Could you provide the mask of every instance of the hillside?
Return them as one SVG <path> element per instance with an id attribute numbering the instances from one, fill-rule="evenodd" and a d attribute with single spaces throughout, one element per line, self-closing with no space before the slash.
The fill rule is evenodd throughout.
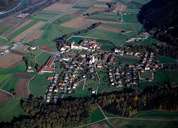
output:
<path id="1" fill-rule="evenodd" d="M 178 1 L 176 0 L 170 0 L 172 1 L 166 0 L 153 0 L 143 6 L 140 11 L 138 15 L 138 18 L 140 22 L 144 25 L 145 29 L 155 36 L 158 39 L 165 42 L 168 42 L 169 45 L 178 46 L 178 8 Z"/>

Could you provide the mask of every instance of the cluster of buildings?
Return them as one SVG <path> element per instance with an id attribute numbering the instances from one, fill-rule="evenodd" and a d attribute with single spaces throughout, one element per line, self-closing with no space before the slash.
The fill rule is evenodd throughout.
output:
<path id="1" fill-rule="evenodd" d="M 54 74 L 54 76 L 47 79 L 51 81 L 51 82 L 46 92 L 46 95 L 44 97 L 47 103 L 50 103 L 52 101 L 57 102 L 58 98 L 58 93 L 57 95 L 58 91 L 57 84 L 58 82 L 59 74 Z"/>
<path id="2" fill-rule="evenodd" d="M 118 88 L 127 87 L 131 87 L 135 88 L 138 87 L 138 80 L 139 82 L 138 74 L 137 70 L 133 69 L 135 68 L 131 66 L 126 69 L 122 69 L 124 68 L 118 67 L 113 69 L 109 69 L 108 73 L 109 77 L 110 84 L 115 87 L 120 87 Z"/>
<path id="3" fill-rule="evenodd" d="M 52 78 L 48 78 L 51 82 L 46 94 L 46 102 L 50 103 L 52 99 L 56 102 L 59 95 L 64 94 L 70 94 L 75 91 L 77 87 L 85 83 L 87 79 L 92 80 L 97 80 L 97 69 L 107 69 L 108 73 L 108 78 L 111 86 L 118 88 L 128 87 L 135 88 L 139 87 L 140 74 L 146 71 L 150 71 L 153 73 L 159 66 L 156 61 L 156 57 L 155 54 L 144 49 L 138 50 L 133 48 L 127 47 L 120 48 L 116 49 L 112 52 L 102 50 L 97 42 L 92 40 L 84 40 L 78 44 L 72 43 L 68 45 L 66 44 L 62 45 L 59 52 L 60 56 L 59 58 L 51 57 L 47 62 L 41 69 L 38 73 L 54 72 L 55 74 Z M 141 62 L 134 64 L 130 64 L 123 66 L 114 66 L 117 56 L 132 56 L 138 58 Z M 56 58 L 60 65 L 60 69 L 63 69 L 60 73 L 56 74 L 56 69 L 55 71 L 56 65 Z M 97 90 L 91 90 L 96 91 Z"/>
<path id="4" fill-rule="evenodd" d="M 137 66 L 139 70 L 140 69 L 142 72 L 147 71 L 151 71 L 149 70 L 154 71 L 159 68 L 160 68 L 160 66 L 156 61 L 155 54 L 152 52 L 146 52 L 142 58 L 141 59 L 141 64 L 140 62 Z"/>

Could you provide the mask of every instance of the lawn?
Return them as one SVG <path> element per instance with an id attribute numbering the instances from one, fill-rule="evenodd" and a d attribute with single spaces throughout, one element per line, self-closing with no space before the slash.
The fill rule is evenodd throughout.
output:
<path id="1" fill-rule="evenodd" d="M 14 98 L 4 103 L 1 103 L 0 106 L 0 122 L 4 121 L 5 122 L 9 122 L 15 117 L 19 117 L 21 115 L 25 115 L 25 113 L 22 109 L 20 105 L 20 98 Z"/>

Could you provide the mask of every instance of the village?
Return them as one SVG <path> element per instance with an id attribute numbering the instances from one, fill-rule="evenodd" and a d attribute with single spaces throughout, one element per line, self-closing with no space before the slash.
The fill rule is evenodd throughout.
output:
<path id="1" fill-rule="evenodd" d="M 127 46 L 121 48 L 117 48 L 112 51 L 106 51 L 102 49 L 99 43 L 95 40 L 89 39 L 85 39 L 78 44 L 74 42 L 62 44 L 59 49 L 59 53 L 55 55 L 50 57 L 46 63 L 39 69 L 38 73 L 41 74 L 48 73 L 52 73 L 54 76 L 48 77 L 48 80 L 51 81 L 49 86 L 44 97 L 46 102 L 49 103 L 53 102 L 57 102 L 59 98 L 62 98 L 75 92 L 78 87 L 82 86 L 83 90 L 86 86 L 86 80 L 95 80 L 99 87 L 100 82 L 100 78 L 97 74 L 97 69 L 106 70 L 108 73 L 109 85 L 107 87 L 112 86 L 116 88 L 130 88 L 137 89 L 139 86 L 139 80 L 147 80 L 151 82 L 154 78 L 154 72 L 162 67 L 161 66 L 156 59 L 156 55 L 151 51 L 147 51 L 146 49 L 136 50 L 131 48 Z M 117 58 L 124 56 L 136 57 L 140 61 L 135 64 L 119 65 L 118 67 L 117 61 L 121 61 Z M 98 87 L 91 89 L 90 94 L 94 95 L 98 94 Z M 147 73 L 151 74 L 146 77 L 143 73 Z"/>

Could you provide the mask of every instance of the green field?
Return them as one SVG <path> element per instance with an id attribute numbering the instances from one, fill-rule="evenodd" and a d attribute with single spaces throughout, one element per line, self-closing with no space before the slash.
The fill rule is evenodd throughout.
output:
<path id="1" fill-rule="evenodd" d="M 2 121 L 7 122 L 11 121 L 14 117 L 20 117 L 18 116 L 23 115 L 25 114 L 20 105 L 20 98 L 14 98 L 4 103 L 1 103 L 0 106 L 0 122 Z"/>
<path id="2" fill-rule="evenodd" d="M 158 111 L 154 110 L 156 111 L 145 111 L 137 113 L 134 117 L 140 118 L 138 117 L 145 118 L 149 118 L 147 119 L 155 118 L 153 119 L 157 118 L 160 119 L 158 118 L 165 119 L 178 119 L 178 112 L 170 112 L 162 111 Z"/>
<path id="3" fill-rule="evenodd" d="M 50 57 L 51 55 L 47 53 L 41 53 L 36 57 L 36 61 L 39 66 L 41 66 L 45 64 Z"/>
<path id="4" fill-rule="evenodd" d="M 39 20 L 44 21 L 48 21 L 55 17 L 62 14 L 59 14 L 61 13 L 47 11 L 40 11 L 38 12 L 37 12 L 33 15 L 30 17 L 34 20 Z"/>
<path id="5" fill-rule="evenodd" d="M 82 128 L 90 128 L 90 126 L 94 126 L 92 127 L 99 125 L 103 126 L 108 126 L 110 128 L 116 127 L 117 128 L 177 128 L 178 122 L 178 120 L 176 121 L 178 118 L 178 113 L 176 112 L 168 112 L 154 111 L 150 111 L 148 112 L 141 112 L 137 113 L 134 117 L 130 118 L 126 118 L 118 117 L 110 115 L 108 117 L 108 121 L 105 120 L 106 121 L 101 121 L 98 123 L 84 127 Z M 92 118 L 95 119 L 94 117 L 98 117 L 98 119 L 92 121 L 94 122 L 99 121 L 99 119 L 101 120 L 104 118 L 99 118 L 101 113 L 97 112 L 93 114 L 96 115 Z M 171 122 L 171 119 L 175 119 L 173 120 Z M 109 122 L 110 125 L 108 125 L 108 122 Z M 106 115 L 108 115 L 107 113 Z"/>
<path id="6" fill-rule="evenodd" d="M 16 87 L 16 85 L 19 79 L 14 76 L 15 75 L 9 74 L 4 74 L 6 75 L 2 74 L 0 76 L 0 89 L 2 89 L 10 92 L 14 92 L 14 91 Z"/>
<path id="7" fill-rule="evenodd" d="M 25 64 L 23 63 L 20 64 L 15 67 L 11 68 L 0 68 L 0 89 L 6 90 L 7 91 L 14 92 L 16 85 L 19 79 L 20 78 L 15 77 L 15 73 L 24 72 L 25 72 Z"/>
<path id="8" fill-rule="evenodd" d="M 31 94 L 35 96 L 44 96 L 45 93 L 48 86 L 49 86 L 50 82 L 50 81 L 47 80 L 48 77 L 52 75 L 50 74 L 44 74 L 42 75 L 35 75 L 37 76 L 33 79 L 35 80 L 31 80 L 29 85 Z"/>
<path id="9" fill-rule="evenodd" d="M 100 30 L 96 28 L 97 29 L 95 29 L 81 35 L 85 37 L 86 35 L 86 38 L 92 38 L 100 40 L 105 40 L 110 41 L 116 46 L 118 46 L 123 45 L 128 38 L 128 37 L 119 33 L 108 32 L 106 31 Z"/>

